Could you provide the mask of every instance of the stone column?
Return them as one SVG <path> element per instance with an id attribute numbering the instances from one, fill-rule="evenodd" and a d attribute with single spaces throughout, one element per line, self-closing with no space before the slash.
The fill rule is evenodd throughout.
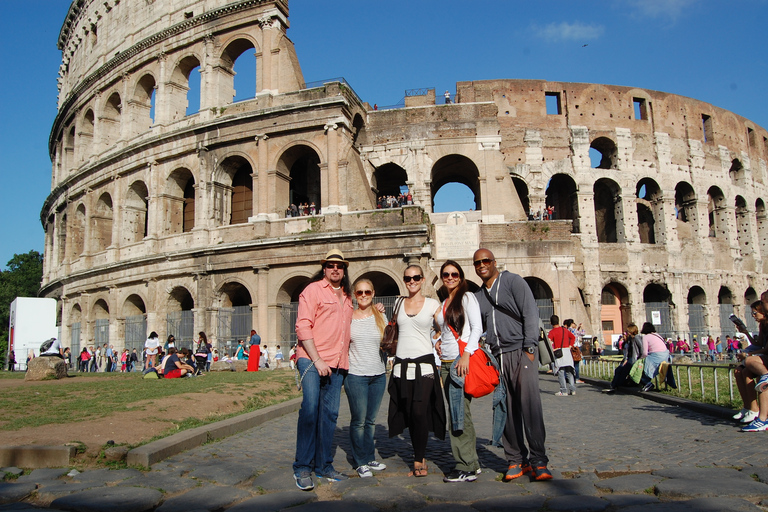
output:
<path id="1" fill-rule="evenodd" d="M 680 251 L 680 243 L 678 238 L 675 201 L 675 190 L 666 190 L 662 192 L 662 198 L 653 202 L 654 212 L 658 211 L 656 218 L 655 236 L 657 244 L 665 244 L 668 250 L 676 253 Z"/>
<path id="2" fill-rule="evenodd" d="M 170 119 L 170 99 L 167 94 L 166 82 L 171 78 L 167 76 L 167 56 L 163 51 L 158 55 L 159 71 L 159 76 L 155 88 L 155 114 L 154 125 L 164 125 L 168 123 Z"/>
<path id="3" fill-rule="evenodd" d="M 148 165 L 147 178 L 146 182 L 149 196 L 148 198 L 147 213 L 148 218 L 147 223 L 147 235 L 144 240 L 156 240 L 162 232 L 162 220 L 163 216 L 161 200 L 163 184 L 161 180 L 161 168 L 157 161 L 151 161 Z"/>
<path id="4" fill-rule="evenodd" d="M 256 176 L 254 180 L 253 201 L 253 212 L 259 220 L 268 218 L 268 214 L 272 212 L 269 203 L 269 191 L 274 190 L 272 182 L 270 184 L 268 169 L 269 149 L 268 134 L 257 134 L 255 138 L 257 149 Z"/>
<path id="5" fill-rule="evenodd" d="M 635 193 L 630 193 L 622 192 L 620 199 L 620 203 L 615 207 L 616 227 L 617 243 L 640 243 L 637 220 L 637 205 Z"/>
<path id="6" fill-rule="evenodd" d="M 273 86 L 272 53 L 274 28 L 276 23 L 279 23 L 276 18 L 266 17 L 258 21 L 261 29 L 262 41 L 260 52 L 255 53 L 254 57 L 257 61 L 256 85 L 255 85 L 257 94 L 264 90 L 272 90 L 277 88 Z"/>
<path id="7" fill-rule="evenodd" d="M 257 292 L 257 303 L 255 306 L 255 316 L 254 329 L 265 339 L 269 329 L 269 266 L 263 265 L 264 266 L 254 267 L 254 270 L 257 274 L 257 281 L 258 285 Z"/>
<path id="8" fill-rule="evenodd" d="M 338 123 L 329 123 L 324 126 L 326 136 L 327 148 L 325 177 L 321 179 L 323 187 L 327 189 L 326 197 L 328 201 L 323 200 L 322 213 L 330 213 L 339 211 L 339 184 L 338 161 L 338 135 L 337 131 L 338 127 Z"/>

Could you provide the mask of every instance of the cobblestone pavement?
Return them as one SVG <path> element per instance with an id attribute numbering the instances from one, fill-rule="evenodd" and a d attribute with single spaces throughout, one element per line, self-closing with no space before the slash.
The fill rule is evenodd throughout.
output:
<path id="1" fill-rule="evenodd" d="M 430 476 L 417 479 L 407 477 L 412 456 L 408 434 L 388 439 L 386 425 L 386 395 L 379 413 L 376 437 L 379 459 L 389 467 L 372 478 L 330 483 L 315 478 L 315 491 L 302 493 L 295 487 L 291 468 L 294 457 L 296 412 L 234 436 L 196 448 L 154 465 L 151 472 L 91 470 L 72 477 L 63 476 L 68 470 L 38 470 L 0 488 L 0 510 L 29 510 L 39 507 L 83 511 L 109 510 L 113 512 L 147 510 L 169 511 L 218 510 L 236 511 L 259 510 L 325 511 L 422 510 L 540 510 L 617 511 L 768 510 L 768 433 L 741 434 L 736 424 L 672 406 L 658 404 L 633 395 L 607 395 L 591 385 L 580 385 L 575 396 L 557 397 L 558 383 L 551 375 L 543 375 L 541 381 L 550 466 L 556 478 L 550 482 L 530 482 L 527 476 L 507 484 L 498 480 L 506 465 L 502 450 L 488 445 L 491 429 L 491 398 L 475 400 L 472 407 L 478 438 L 478 451 L 483 471 L 475 483 L 443 484 L 442 476 L 453 468 L 449 442 L 430 438 L 427 454 Z M 354 475 L 347 457 L 349 413 L 344 395 L 335 438 L 335 469 Z"/>

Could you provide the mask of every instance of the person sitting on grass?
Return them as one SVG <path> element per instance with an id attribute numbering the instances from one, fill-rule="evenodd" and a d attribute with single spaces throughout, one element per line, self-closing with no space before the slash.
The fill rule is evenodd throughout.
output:
<path id="1" fill-rule="evenodd" d="M 168 379 L 171 378 L 178 378 L 183 377 L 194 372 L 194 368 L 188 364 L 182 363 L 177 354 L 177 351 L 175 347 L 169 347 L 168 352 L 168 356 L 164 361 L 163 371 L 164 378 Z"/>

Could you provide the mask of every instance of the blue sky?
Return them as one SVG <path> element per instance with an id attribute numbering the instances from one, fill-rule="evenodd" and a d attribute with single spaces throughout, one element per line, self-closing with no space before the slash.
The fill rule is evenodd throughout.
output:
<path id="1" fill-rule="evenodd" d="M 510 78 L 614 84 L 662 91 L 689 96 L 732 111 L 768 128 L 768 58 L 765 53 L 768 0 L 742 0 L 738 2 L 707 0 L 521 1 L 459 0 L 290 0 L 292 37 L 307 82 L 343 76 L 363 100 L 384 106 L 399 103 L 406 89 L 433 87 L 439 92 L 454 91 L 456 81 Z M 51 183 L 47 141 L 56 109 L 56 78 L 61 56 L 55 45 L 70 0 L 2 0 L 4 15 L 0 20 L 3 76 L 0 80 L 0 177 L 4 199 L 0 205 L 0 268 L 15 254 L 44 248 L 44 234 L 38 217 Z"/>

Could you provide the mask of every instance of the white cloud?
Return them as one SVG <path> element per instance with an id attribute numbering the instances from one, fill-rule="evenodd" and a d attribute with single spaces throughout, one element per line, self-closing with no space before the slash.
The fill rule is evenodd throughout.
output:
<path id="1" fill-rule="evenodd" d="M 683 11 L 697 2 L 697 0 L 628 0 L 631 5 L 641 14 L 649 17 L 658 18 L 667 18 L 673 21 L 677 19 L 683 12 Z"/>
<path id="2" fill-rule="evenodd" d="M 543 26 L 533 25 L 532 30 L 537 36 L 549 42 L 554 42 L 575 41 L 577 42 L 597 39 L 603 34 L 605 29 L 602 25 L 590 24 L 586 24 L 577 21 L 571 23 L 567 22 L 553 23 Z"/>

